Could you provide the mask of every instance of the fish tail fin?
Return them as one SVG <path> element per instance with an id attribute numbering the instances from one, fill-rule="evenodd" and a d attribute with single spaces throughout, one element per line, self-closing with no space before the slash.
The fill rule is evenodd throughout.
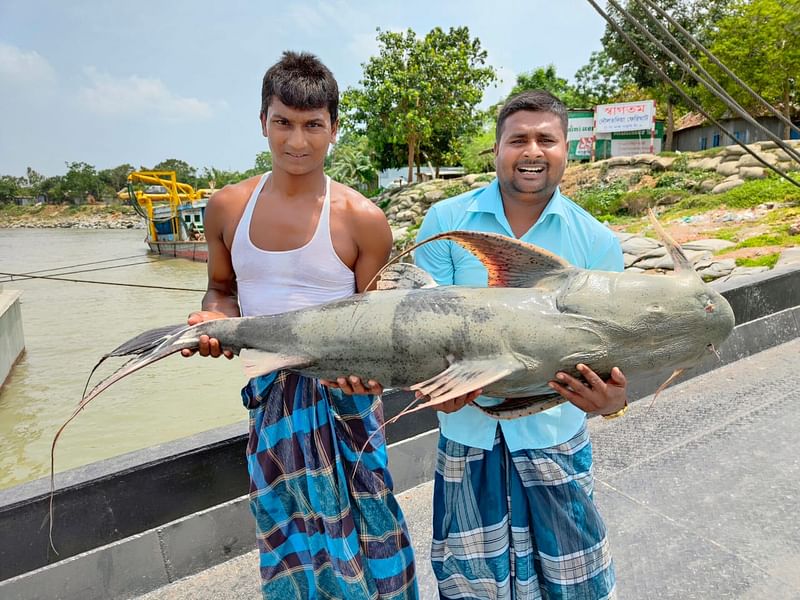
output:
<path id="1" fill-rule="evenodd" d="M 56 445 L 62 433 L 69 424 L 85 407 L 88 403 L 113 384 L 128 375 L 169 355 L 185 349 L 197 349 L 200 335 L 204 332 L 201 323 L 193 326 L 177 325 L 162 327 L 146 331 L 125 342 L 101 358 L 91 371 L 80 402 L 70 416 L 59 428 L 54 436 L 51 446 L 50 467 L 50 509 L 49 530 L 50 546 L 58 556 L 53 541 L 54 496 L 55 492 L 54 471 L 54 455 Z M 109 357 L 133 356 L 109 376 L 96 385 L 87 393 L 89 383 L 97 368 Z"/>
<path id="2" fill-rule="evenodd" d="M 126 362 L 109 376 L 96 385 L 87 394 L 88 380 L 81 402 L 82 406 L 117 381 L 132 373 L 169 355 L 185 349 L 196 350 L 199 344 L 199 337 L 201 333 L 197 326 L 174 325 L 154 329 L 144 332 L 125 342 L 102 357 L 90 373 L 89 380 L 100 365 L 109 358 L 114 357 L 132 356 L 130 360 Z"/>

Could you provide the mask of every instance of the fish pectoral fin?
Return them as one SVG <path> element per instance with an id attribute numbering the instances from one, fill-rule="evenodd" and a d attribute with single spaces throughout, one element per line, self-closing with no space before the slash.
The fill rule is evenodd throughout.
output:
<path id="1" fill-rule="evenodd" d="M 377 290 L 408 289 L 431 288 L 437 286 L 435 280 L 423 269 L 411 263 L 400 262 L 387 265 L 380 273 L 377 283 Z"/>
<path id="2" fill-rule="evenodd" d="M 418 391 L 430 399 L 414 408 L 420 408 L 437 405 L 487 386 L 517 371 L 525 370 L 525 365 L 512 355 L 502 355 L 488 359 L 471 359 L 455 361 L 446 369 L 432 378 L 414 385 L 408 389 Z"/>
<path id="3" fill-rule="evenodd" d="M 251 378 L 273 372 L 280 369 L 295 368 L 306 366 L 311 363 L 309 357 L 305 356 L 298 356 L 279 353 L 268 352 L 252 349 L 242 349 L 239 355 L 247 378 Z"/>

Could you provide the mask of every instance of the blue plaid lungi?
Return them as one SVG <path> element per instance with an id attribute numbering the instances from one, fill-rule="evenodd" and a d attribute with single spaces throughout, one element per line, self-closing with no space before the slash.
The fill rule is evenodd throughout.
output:
<path id="1" fill-rule="evenodd" d="M 383 433 L 375 434 L 358 461 L 362 447 L 383 422 L 380 397 L 361 395 L 348 396 L 320 385 L 317 380 L 283 371 L 252 379 L 241 392 L 245 406 L 251 409 L 247 459 L 250 476 L 250 505 L 255 518 L 264 598 L 284 600 L 342 598 L 357 600 L 414 600 L 418 597 L 412 548 L 404 518 L 393 494 Z"/>
<path id="2" fill-rule="evenodd" d="M 585 425 L 578 434 L 563 444 L 550 448 L 509 451 L 499 430 L 492 451 L 474 448 L 440 437 L 434 488 L 433 536 L 431 559 L 442 599 L 487 600 L 600 600 L 614 597 L 615 576 L 604 524 L 592 500 L 593 486 L 591 443 Z"/>

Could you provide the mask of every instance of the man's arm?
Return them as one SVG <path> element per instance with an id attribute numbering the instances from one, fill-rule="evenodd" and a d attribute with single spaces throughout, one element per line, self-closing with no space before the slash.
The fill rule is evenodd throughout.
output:
<path id="1" fill-rule="evenodd" d="M 223 189 L 213 195 L 207 204 L 204 221 L 208 252 L 208 275 L 207 290 L 202 301 L 202 310 L 190 313 L 187 324 L 192 325 L 205 321 L 220 318 L 240 316 L 237 295 L 235 274 L 233 269 L 230 251 L 224 237 L 225 226 L 232 217 L 231 209 L 235 207 L 230 190 Z M 232 352 L 223 350 L 217 339 L 200 336 L 198 352 L 202 356 L 218 357 L 223 354 L 229 359 L 233 357 Z M 183 356 L 191 356 L 194 352 L 187 350 L 182 350 Z"/>
<path id="2" fill-rule="evenodd" d="M 382 267 L 388 262 L 393 244 L 392 232 L 383 211 L 366 198 L 362 198 L 361 206 L 353 214 L 353 236 L 357 247 L 358 253 L 354 267 L 357 292 L 365 292 L 370 282 Z M 376 289 L 374 285 L 369 289 Z"/>

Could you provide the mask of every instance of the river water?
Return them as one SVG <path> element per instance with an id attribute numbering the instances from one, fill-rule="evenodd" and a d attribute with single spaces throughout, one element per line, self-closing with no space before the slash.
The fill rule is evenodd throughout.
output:
<path id="1" fill-rule="evenodd" d="M 22 290 L 21 304 L 26 351 L 0 392 L 0 489 L 49 475 L 50 448 L 54 433 L 79 403 L 88 376 L 95 363 L 105 353 L 146 329 L 184 322 L 191 311 L 199 308 L 203 291 L 179 291 L 33 279 L 9 281 L 0 275 L 5 290 Z M 237 360 L 177 357 L 169 357 L 118 382 L 93 401 L 66 429 L 56 448 L 56 472 L 247 419 L 238 391 L 246 380 Z M 54 275 L 68 271 L 105 268 L 88 272 L 68 274 L 64 277 L 106 282 L 151 285 L 204 290 L 206 281 L 206 265 L 182 259 L 160 258 L 148 253 L 143 230 L 0 229 L 0 272 L 30 272 L 111 259 L 123 259 L 39 274 Z M 111 359 L 99 369 L 93 381 L 111 372 L 124 359 Z"/>

